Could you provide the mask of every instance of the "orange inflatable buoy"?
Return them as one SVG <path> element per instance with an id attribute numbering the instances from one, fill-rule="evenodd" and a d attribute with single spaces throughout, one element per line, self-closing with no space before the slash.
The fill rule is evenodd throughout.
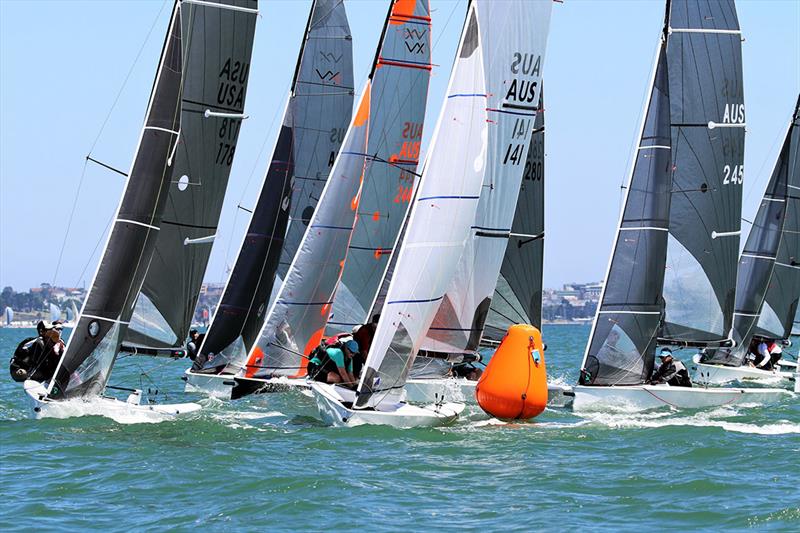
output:
<path id="1" fill-rule="evenodd" d="M 476 386 L 476 397 L 481 408 L 489 414 L 500 419 L 530 419 L 540 414 L 546 407 L 548 395 L 543 345 L 540 331 L 531 325 L 519 324 L 511 326 L 483 372 Z"/>

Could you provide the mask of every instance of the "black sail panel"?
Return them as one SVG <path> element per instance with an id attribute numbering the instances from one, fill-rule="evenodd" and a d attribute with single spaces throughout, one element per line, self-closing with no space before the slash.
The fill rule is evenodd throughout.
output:
<path id="1" fill-rule="evenodd" d="M 181 10 L 184 41 L 184 71 L 181 128 L 178 146 L 173 157 L 171 181 L 157 244 L 126 340 L 148 346 L 178 346 L 183 344 L 190 326 L 214 240 L 242 124 L 258 5 L 257 0 L 213 0 L 209 2 L 183 2 Z"/>
<path id="2" fill-rule="evenodd" d="M 756 328 L 770 282 L 777 266 L 776 261 L 787 216 L 787 210 L 792 207 L 788 184 L 792 130 L 786 138 L 771 176 L 740 258 L 736 292 L 736 302 L 734 314 L 734 334 L 737 346 L 732 349 L 724 348 L 716 351 L 709 359 L 713 362 L 736 366 L 741 365 L 754 335 L 780 338 L 783 333 L 783 324 L 779 326 L 780 332 L 771 334 Z"/>
<path id="3" fill-rule="evenodd" d="M 511 230 L 511 237 L 507 246 L 498 280 L 487 317 L 483 339 L 491 341 L 500 341 L 511 324 L 526 323 L 541 329 L 542 283 L 544 243 L 544 138 L 545 134 L 543 92 L 542 88 L 521 186 Z"/>
<path id="4" fill-rule="evenodd" d="M 791 334 L 793 323 L 798 312 L 800 297 L 800 95 L 794 111 L 791 125 L 781 153 L 781 159 L 778 165 L 786 165 L 787 179 L 786 214 L 774 269 L 755 333 L 763 337 L 776 339 L 780 338 L 787 339 Z"/>
<path id="5" fill-rule="evenodd" d="M 200 350 L 204 354 L 223 355 L 228 362 L 244 362 L 247 353 L 253 346 L 264 321 L 280 258 L 287 253 L 284 237 L 291 240 L 294 231 L 304 232 L 310 218 L 303 215 L 311 200 L 317 198 L 341 144 L 341 132 L 348 126 L 352 113 L 353 91 L 352 43 L 345 8 L 341 0 L 316 0 L 312 6 L 282 127 L 245 237 L 218 307 Z M 293 229 L 286 235 L 290 219 Z"/>
<path id="6" fill-rule="evenodd" d="M 671 184 L 670 88 L 666 56 L 663 45 L 660 51 L 652 89 L 621 220 L 603 293 L 583 364 L 581 383 L 587 385 L 631 385 L 643 383 L 651 374 L 653 367 L 657 332 L 663 309 L 662 299 L 663 271 L 667 250 Z"/>
<path id="7" fill-rule="evenodd" d="M 667 56 L 669 73 L 672 132 L 673 188 L 670 213 L 670 229 L 664 287 L 666 318 L 660 336 L 667 342 L 707 344 L 725 341 L 731 332 L 738 261 L 743 174 L 744 128 L 745 124 L 742 79 L 741 37 L 733 1 L 676 0 L 669 3 Z"/>
<path id="8" fill-rule="evenodd" d="M 180 7 L 175 6 L 139 144 L 120 205 L 102 256 L 76 326 L 50 385 L 50 394 L 54 399 L 96 395 L 102 393 L 114 362 L 155 247 L 171 174 L 168 159 L 175 146 L 180 126 L 180 110 L 182 63 Z"/>

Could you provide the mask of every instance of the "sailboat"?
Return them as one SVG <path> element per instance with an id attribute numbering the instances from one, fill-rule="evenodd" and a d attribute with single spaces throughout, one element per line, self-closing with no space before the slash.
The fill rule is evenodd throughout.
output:
<path id="1" fill-rule="evenodd" d="M 309 354 L 321 343 L 331 313 L 337 286 L 342 278 L 361 219 L 368 217 L 373 228 L 387 225 L 386 213 L 365 213 L 362 202 L 372 194 L 386 194 L 394 198 L 398 187 L 408 184 L 408 169 L 416 168 L 416 160 L 403 153 L 403 149 L 410 150 L 409 143 L 416 143 L 414 133 L 422 128 L 430 74 L 430 20 L 427 0 L 392 0 L 369 76 L 342 146 L 306 232 L 244 367 L 235 378 L 236 385 L 232 391 L 233 399 L 257 392 L 271 392 L 297 386 L 308 387 L 305 377 Z M 379 260 L 381 255 L 372 251 L 373 260 Z"/>
<path id="2" fill-rule="evenodd" d="M 253 0 L 179 0 L 174 6 L 133 163 L 100 260 L 75 328 L 50 380 L 42 383 L 30 380 L 23 383 L 36 417 L 99 414 L 113 417 L 133 415 L 142 420 L 160 420 L 200 409 L 199 404 L 141 405 L 141 391 L 107 385 L 123 340 L 130 337 L 128 333 L 137 303 L 153 299 L 140 293 L 150 273 L 161 270 L 159 254 L 170 254 L 182 265 L 182 247 L 200 245 L 213 229 L 208 227 L 187 228 L 184 222 L 164 217 L 181 205 L 172 190 L 191 194 L 188 189 L 205 187 L 218 166 L 226 177 L 235 149 L 235 133 L 243 117 L 244 94 L 257 14 L 257 2 Z M 131 392 L 125 402 L 106 395 L 111 389 Z M 161 233 L 170 233 L 170 241 L 179 249 L 167 250 Z M 182 242 L 173 242 L 177 235 L 171 226 L 180 227 L 180 235 L 188 234 Z"/>
<path id="3" fill-rule="evenodd" d="M 14 315 L 13 309 L 9 306 L 6 306 L 4 310 L 3 316 L 6 324 L 5 325 L 9 327 L 11 326 L 13 321 Z"/>
<path id="4" fill-rule="evenodd" d="M 414 203 L 404 234 L 370 350 L 356 390 L 314 382 L 311 386 L 323 421 L 333 425 L 386 424 L 400 427 L 450 424 L 464 408 L 464 404 L 451 402 L 421 407 L 404 402 L 406 380 L 413 363 L 443 304 L 455 301 L 450 291 L 467 277 L 477 280 L 464 306 L 479 302 L 470 312 L 480 311 L 483 300 L 491 295 L 501 267 L 523 175 L 539 99 L 543 61 L 551 11 L 551 2 L 494 2 L 479 0 L 470 2 L 446 96 Z M 475 337 L 462 329 L 448 338 L 457 351 Z"/>
<path id="5" fill-rule="evenodd" d="M 221 299 L 199 349 L 197 357 L 208 362 L 197 370 L 188 369 L 184 376 L 187 392 L 201 392 L 222 399 L 230 399 L 235 382 L 232 378 L 243 368 L 265 322 L 273 288 L 279 282 L 281 258 L 297 249 L 340 149 L 344 131 L 352 118 L 353 96 L 353 64 L 352 41 L 344 3 L 340 0 L 316 0 L 312 4 L 282 123 L 267 172 L 234 266 L 224 288 Z"/>
<path id="6" fill-rule="evenodd" d="M 741 36 L 733 1 L 703 2 L 667 0 L 665 24 L 656 56 L 626 192 L 604 286 L 582 364 L 579 385 L 575 386 L 574 410 L 619 408 L 639 410 L 668 406 L 674 408 L 700 408 L 744 402 L 768 402 L 789 393 L 780 389 L 692 388 L 650 384 L 657 344 L 704 347 L 730 347 L 741 210 L 741 190 L 745 123 L 741 71 Z"/>
<path id="7" fill-rule="evenodd" d="M 780 152 L 740 259 L 737 282 L 736 303 L 734 314 L 734 333 L 738 344 L 733 348 L 715 350 L 707 354 L 696 354 L 693 359 L 695 365 L 694 382 L 717 384 L 735 381 L 777 381 L 791 378 L 794 373 L 779 367 L 774 370 L 764 370 L 744 365 L 745 358 L 752 339 L 788 341 L 800 297 L 800 97 L 799 97 Z"/>
<path id="8" fill-rule="evenodd" d="M 59 306 L 55 302 L 50 302 L 48 305 L 49 319 L 51 323 L 58 321 L 61 317 L 62 312 Z"/>

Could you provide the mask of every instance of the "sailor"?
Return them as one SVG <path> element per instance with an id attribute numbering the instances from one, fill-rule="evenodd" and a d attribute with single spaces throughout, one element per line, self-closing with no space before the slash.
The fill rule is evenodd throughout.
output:
<path id="1" fill-rule="evenodd" d="M 775 340 L 763 340 L 758 343 L 753 364 L 754 367 L 765 370 L 773 370 L 776 363 L 782 358 L 782 348 Z"/>
<path id="2" fill-rule="evenodd" d="M 345 384 L 353 387 L 358 383 L 353 371 L 353 357 L 359 353 L 359 345 L 355 340 L 350 339 L 337 346 L 330 346 L 322 350 L 317 350 L 309 362 L 307 368 L 308 374 L 313 380 L 331 384 Z"/>
<path id="3" fill-rule="evenodd" d="M 192 329 L 189 333 L 190 340 L 187 344 L 187 355 L 190 360 L 195 361 L 199 347 L 199 340 L 200 336 L 198 331 L 196 329 Z"/>
<path id="4" fill-rule="evenodd" d="M 353 358 L 353 372 L 356 377 L 360 376 L 362 367 L 366 362 L 370 347 L 376 331 L 380 314 L 376 314 L 372 318 L 370 322 L 366 324 L 355 326 L 353 329 L 353 338 L 357 343 L 360 349 L 359 353 Z"/>
<path id="5" fill-rule="evenodd" d="M 649 383 L 654 385 L 666 383 L 672 386 L 687 387 L 691 387 L 691 380 L 689 376 L 688 371 L 682 362 L 674 359 L 670 348 L 663 348 L 660 353 L 659 357 L 661 361 L 659 368 L 655 371 Z"/>
<path id="6" fill-rule="evenodd" d="M 451 372 L 455 377 L 465 378 L 469 381 L 478 381 L 483 372 L 483 370 L 475 366 L 471 363 L 462 363 L 453 365 Z"/>

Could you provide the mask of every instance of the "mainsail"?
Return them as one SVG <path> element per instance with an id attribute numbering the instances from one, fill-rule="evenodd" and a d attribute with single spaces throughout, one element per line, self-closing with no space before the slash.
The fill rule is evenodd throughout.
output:
<path id="1" fill-rule="evenodd" d="M 668 77 L 664 40 L 658 52 L 648 99 L 642 121 L 642 127 L 626 192 L 626 196 L 599 306 L 582 366 L 581 383 L 587 385 L 621 385 L 642 383 L 651 375 L 654 364 L 657 331 L 662 315 L 662 292 L 666 257 L 672 175 L 670 121 L 670 88 Z"/>
<path id="2" fill-rule="evenodd" d="M 509 240 L 487 317 L 482 342 L 498 343 L 512 324 L 530 324 L 541 329 L 542 287 L 544 244 L 544 140 L 545 133 L 543 88 L 540 97 L 531 140 Z"/>
<path id="3" fill-rule="evenodd" d="M 104 388 L 126 330 L 156 244 L 161 218 L 171 181 L 171 156 L 177 146 L 181 121 L 181 96 L 183 69 L 182 52 L 181 3 L 176 3 L 172 16 L 133 164 L 99 264 L 82 308 L 80 316 L 48 388 L 48 394 L 56 399 L 100 394 Z"/>
<path id="4" fill-rule="evenodd" d="M 407 93 L 400 93 L 400 102 L 386 104 L 373 116 L 370 126 L 369 160 L 359 195 L 358 211 L 347 251 L 347 257 L 336 292 L 326 330 L 328 334 L 349 331 L 355 326 L 367 322 L 372 305 L 387 270 L 416 186 L 418 162 L 430 75 L 430 22 L 426 17 L 410 21 L 409 27 L 403 30 L 404 42 L 394 41 L 395 49 L 384 46 L 377 66 L 390 65 L 396 67 L 402 66 L 405 70 L 394 69 L 393 75 L 410 89 Z M 393 136 L 382 139 L 374 133 L 387 131 Z M 400 136 L 393 125 L 398 122 L 403 124 Z M 403 65 L 398 65 L 398 60 L 406 61 Z"/>
<path id="5" fill-rule="evenodd" d="M 413 360 L 456 273 L 462 254 L 469 246 L 484 185 L 506 182 L 513 192 L 502 193 L 507 205 L 496 207 L 512 213 L 518 194 L 535 115 L 531 107 L 537 103 L 539 72 L 532 67 L 543 59 L 552 3 L 516 1 L 494 2 L 477 0 L 470 3 L 446 97 L 410 216 L 378 326 L 358 388 L 355 407 L 362 408 L 376 405 L 383 400 L 399 399 Z M 483 258 L 487 265 L 496 264 L 496 270 L 483 273 L 492 278 L 491 292 L 498 275 L 511 223 L 500 237 L 503 246 L 490 246 L 488 251 L 499 256 Z M 472 267 L 472 256 L 468 255 L 467 267 Z"/>
<path id="6" fill-rule="evenodd" d="M 7 326 L 10 326 L 12 324 L 14 315 L 13 309 L 9 306 L 6 306 L 4 312 L 4 318 Z"/>
<path id="7" fill-rule="evenodd" d="M 745 123 L 742 74 L 741 35 L 733 0 L 672 0 L 667 7 L 668 36 L 666 53 L 669 72 L 673 178 L 667 259 L 664 284 L 665 322 L 659 335 L 664 343 L 691 344 L 695 345 L 722 344 L 729 339 L 733 316 L 740 237 Z"/>
<path id="8" fill-rule="evenodd" d="M 49 311 L 49 321 L 54 322 L 61 318 L 61 310 L 59 306 L 54 302 L 50 302 L 48 307 Z"/>
<path id="9" fill-rule="evenodd" d="M 341 143 L 339 132 L 345 129 L 352 116 L 353 94 L 353 68 L 352 41 L 343 0 L 316 0 L 312 6 L 283 120 L 270 164 L 236 261 L 200 350 L 203 354 L 214 354 L 211 364 L 218 368 L 223 361 L 234 367 L 242 367 L 267 316 L 266 310 L 275 279 L 279 258 L 290 249 L 297 250 L 297 243 L 291 243 L 296 233 L 304 231 L 310 219 L 310 213 L 325 182 Z"/>
<path id="10" fill-rule="evenodd" d="M 786 339 L 792 334 L 792 326 L 798 315 L 800 296 L 800 97 L 799 95 L 789 130 L 775 170 L 785 167 L 787 186 L 785 208 L 785 218 L 773 272 L 768 285 L 763 307 L 754 333 L 765 338 Z"/>
<path id="11" fill-rule="evenodd" d="M 181 8 L 184 74 L 182 82 L 181 125 L 177 148 L 171 157 L 169 189 L 155 249 L 125 340 L 134 344 L 152 347 L 182 346 L 189 330 L 216 232 L 242 122 L 256 19 L 257 0 L 182 0 Z"/>
<path id="12" fill-rule="evenodd" d="M 320 342 L 330 314 L 336 287 L 341 277 L 362 197 L 372 180 L 384 180 L 396 186 L 406 167 L 389 159 L 403 147 L 409 122 L 421 122 L 428 87 L 430 14 L 427 0 L 392 0 L 371 72 L 340 151 L 299 248 L 248 360 L 246 375 L 304 375 L 308 355 Z M 424 84 L 420 80 L 419 71 L 424 72 Z M 382 184 L 374 190 L 388 188 Z"/>
<path id="13" fill-rule="evenodd" d="M 792 207 L 789 195 L 788 180 L 791 174 L 789 167 L 790 159 L 794 160 L 795 165 L 800 164 L 796 145 L 794 157 L 790 156 L 792 126 L 786 138 L 775 167 L 772 173 L 740 258 L 736 291 L 736 304 L 734 314 L 734 339 L 737 344 L 735 348 L 722 348 L 714 352 L 708 360 L 712 362 L 735 366 L 741 365 L 748 351 L 751 339 L 758 333 L 761 337 L 766 332 L 757 330 L 756 325 L 759 320 L 765 300 L 766 293 L 776 268 L 776 261 L 787 216 L 787 209 Z M 778 321 L 776 331 L 766 335 L 775 338 L 783 338 L 784 330 L 784 321 Z M 765 324 L 771 324 L 769 318 L 773 311 L 771 307 L 765 315 Z M 791 300 L 791 294 L 797 294 L 799 289 L 795 289 L 795 293 L 787 292 L 785 299 Z M 785 317 L 791 323 L 793 311 Z"/>

